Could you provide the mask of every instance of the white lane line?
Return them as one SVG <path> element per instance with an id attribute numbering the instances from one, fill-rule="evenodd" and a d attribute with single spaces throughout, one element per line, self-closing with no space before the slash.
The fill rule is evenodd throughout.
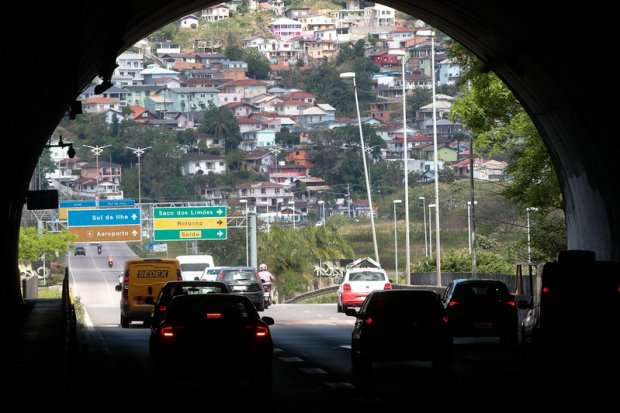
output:
<path id="1" fill-rule="evenodd" d="M 279 348 L 274 348 L 273 351 L 275 353 L 284 353 L 285 351 L 283 349 Z"/>
<path id="2" fill-rule="evenodd" d="M 324 370 L 320 368 L 299 368 L 299 372 L 300 371 L 305 374 L 310 375 L 327 375 L 328 373 Z"/>
<path id="3" fill-rule="evenodd" d="M 329 387 L 333 389 L 340 390 L 352 390 L 356 388 L 353 384 L 346 382 L 325 382 L 324 384 Z"/>
<path id="4" fill-rule="evenodd" d="M 350 350 L 351 350 L 351 345 L 343 345 L 339 346 L 339 348 Z"/>
<path id="5" fill-rule="evenodd" d="M 299 363 L 304 362 L 304 360 L 298 357 L 294 357 L 294 356 L 292 357 L 279 357 L 279 360 L 289 363 Z"/>

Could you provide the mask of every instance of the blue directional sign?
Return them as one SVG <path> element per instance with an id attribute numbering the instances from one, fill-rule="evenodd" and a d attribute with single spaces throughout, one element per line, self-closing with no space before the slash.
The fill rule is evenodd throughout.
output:
<path id="1" fill-rule="evenodd" d="M 115 200 L 111 199 L 102 199 L 104 200 L 99 200 L 99 206 L 100 208 L 107 207 L 133 207 L 135 204 L 135 200 L 131 199 L 119 199 Z"/>
<path id="2" fill-rule="evenodd" d="M 60 203 L 59 208 L 75 208 L 96 207 L 96 201 L 94 200 L 66 200 L 61 202 Z"/>
<path id="3" fill-rule="evenodd" d="M 140 208 L 115 208 L 111 209 L 99 209 L 77 210 L 68 210 L 68 227 L 110 226 L 139 225 L 141 224 Z"/>

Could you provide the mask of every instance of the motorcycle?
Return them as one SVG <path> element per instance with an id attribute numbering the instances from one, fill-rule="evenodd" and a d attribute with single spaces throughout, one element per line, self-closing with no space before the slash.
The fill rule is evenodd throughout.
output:
<path id="1" fill-rule="evenodd" d="M 111 269 L 114 265 L 113 259 L 110 256 L 107 261 L 109 269 L 110 267 Z"/>
<path id="2" fill-rule="evenodd" d="M 100 245 L 97 246 L 97 251 L 98 255 L 101 255 L 102 251 L 102 246 Z"/>
<path id="3" fill-rule="evenodd" d="M 272 305 L 271 289 L 272 289 L 271 283 L 263 283 L 264 309 L 265 307 L 265 309 Z"/>

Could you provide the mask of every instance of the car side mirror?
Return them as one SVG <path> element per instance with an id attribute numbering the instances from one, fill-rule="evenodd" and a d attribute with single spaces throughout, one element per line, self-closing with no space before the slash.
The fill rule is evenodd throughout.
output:
<path id="1" fill-rule="evenodd" d="M 269 326 L 274 325 L 275 323 L 274 319 L 271 317 L 265 316 L 261 318 L 262 321 Z"/>
<path id="2" fill-rule="evenodd" d="M 357 310 L 352 308 L 347 308 L 349 309 L 346 309 L 345 313 L 347 316 L 356 317 L 358 316 L 358 314 Z"/>
<path id="3" fill-rule="evenodd" d="M 117 284 L 115 287 L 115 291 L 119 292 L 122 291 L 122 286 L 121 284 Z"/>

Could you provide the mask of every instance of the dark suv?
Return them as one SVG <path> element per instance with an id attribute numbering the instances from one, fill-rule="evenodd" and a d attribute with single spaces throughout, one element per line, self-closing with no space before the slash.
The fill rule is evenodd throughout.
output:
<path id="1" fill-rule="evenodd" d="M 514 297 L 503 282 L 496 280 L 466 280 L 460 279 L 450 283 L 444 293 L 442 299 L 445 308 L 449 331 L 452 336 L 471 337 L 499 337 L 503 344 L 516 344 L 518 325 L 517 305 Z"/>
<path id="2" fill-rule="evenodd" d="M 401 289 L 396 290 L 375 291 L 370 293 L 361 307 L 359 313 L 354 309 L 346 309 L 346 315 L 358 317 L 352 333 L 351 354 L 352 370 L 355 375 L 366 375 L 371 371 L 373 361 L 406 361 L 413 360 L 432 361 L 434 368 L 447 368 L 451 359 L 451 341 L 444 320 L 444 311 L 439 295 L 432 291 Z"/>
<path id="3" fill-rule="evenodd" d="M 74 256 L 79 256 L 77 255 L 86 256 L 86 252 L 85 248 L 80 246 L 75 248 Z"/>
<path id="4" fill-rule="evenodd" d="M 230 289 L 232 294 L 241 295 L 247 297 L 254 305 L 258 311 L 264 311 L 264 298 L 262 282 L 255 271 L 252 267 L 226 267 L 221 270 L 216 277 L 216 281 L 225 283 Z"/>

